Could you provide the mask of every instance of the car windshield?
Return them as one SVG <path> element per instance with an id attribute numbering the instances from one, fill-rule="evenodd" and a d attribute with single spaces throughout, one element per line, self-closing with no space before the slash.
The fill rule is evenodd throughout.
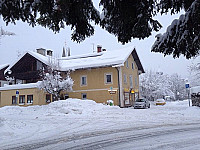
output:
<path id="1" fill-rule="evenodd" d="M 136 102 L 144 102 L 146 100 L 142 99 L 137 99 Z"/>

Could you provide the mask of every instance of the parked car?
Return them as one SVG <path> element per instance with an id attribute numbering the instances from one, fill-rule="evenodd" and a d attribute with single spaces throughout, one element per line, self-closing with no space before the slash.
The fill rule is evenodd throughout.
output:
<path id="1" fill-rule="evenodd" d="M 136 99 L 134 104 L 134 108 L 150 108 L 150 103 L 147 99 L 143 98 L 140 98 Z"/>
<path id="2" fill-rule="evenodd" d="M 157 105 L 165 105 L 166 103 L 164 99 L 157 99 L 155 103 Z"/>

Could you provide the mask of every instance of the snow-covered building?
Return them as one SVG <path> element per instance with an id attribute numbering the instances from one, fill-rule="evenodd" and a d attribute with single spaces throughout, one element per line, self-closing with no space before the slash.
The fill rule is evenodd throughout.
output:
<path id="1" fill-rule="evenodd" d="M 15 81 L 21 81 L 21 83 L 34 83 L 41 80 L 40 75 L 39 75 L 42 68 L 48 66 L 50 61 L 55 60 L 59 65 L 58 70 L 62 72 L 62 76 L 66 76 L 67 72 L 70 71 L 70 77 L 74 80 L 73 91 L 66 93 L 62 92 L 62 98 L 69 98 L 92 99 L 100 103 L 105 103 L 111 99 L 114 101 L 114 105 L 117 105 L 121 107 L 125 107 L 132 106 L 135 98 L 139 96 L 139 75 L 145 72 L 135 49 L 130 47 L 117 50 L 108 51 L 104 50 L 99 46 L 96 53 L 87 54 L 76 56 L 72 56 L 64 57 L 57 59 L 53 58 L 51 53 L 47 53 L 45 49 L 38 49 L 37 52 L 26 52 L 22 57 L 7 69 L 10 71 L 10 76 L 15 78 Z M 6 101 L 10 101 L 10 105 L 11 103 L 12 96 L 15 96 L 16 88 L 11 95 L 11 92 L 7 97 Z M 1 95 L 10 89 L 0 88 Z M 27 98 L 25 95 L 25 102 Z M 29 95 L 30 92 L 25 94 Z"/>
<path id="2" fill-rule="evenodd" d="M 200 108 L 200 86 L 194 86 L 196 87 L 192 87 L 191 90 L 191 94 L 192 106 L 199 106 Z"/>
<path id="3" fill-rule="evenodd" d="M 4 74 L 5 70 L 9 67 L 9 64 L 4 64 L 0 65 L 0 86 L 1 88 L 4 84 L 8 84 L 8 82 L 7 82 Z"/>

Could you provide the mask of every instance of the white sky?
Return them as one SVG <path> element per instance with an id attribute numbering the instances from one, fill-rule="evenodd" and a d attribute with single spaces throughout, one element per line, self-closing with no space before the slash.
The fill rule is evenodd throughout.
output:
<path id="1" fill-rule="evenodd" d="M 169 74 L 178 73 L 183 77 L 187 77 L 188 73 L 187 68 L 191 61 L 187 60 L 183 57 L 174 60 L 172 56 L 165 56 L 164 58 L 163 54 L 150 52 L 152 46 L 155 40 L 155 36 L 157 33 L 153 33 L 151 37 L 141 40 L 134 39 L 130 43 L 123 45 L 117 41 L 117 38 L 106 31 L 102 29 L 98 26 L 95 26 L 95 33 L 92 37 L 88 38 L 83 42 L 79 44 L 75 42 L 71 41 L 71 32 L 70 27 L 67 27 L 56 34 L 52 31 L 47 28 L 37 26 L 33 28 L 26 23 L 19 21 L 15 25 L 10 23 L 7 27 L 0 17 L 0 25 L 5 30 L 13 32 L 17 35 L 13 36 L 5 36 L 0 39 L 0 64 L 11 63 L 17 59 L 17 53 L 20 52 L 22 53 L 28 50 L 32 51 L 38 48 L 44 48 L 53 50 L 56 57 L 61 56 L 63 47 L 66 40 L 66 44 L 71 50 L 71 55 L 84 54 L 93 52 L 93 42 L 95 50 L 97 45 L 102 45 L 102 47 L 110 51 L 124 47 L 131 46 L 135 47 L 145 70 L 151 69 L 155 71 L 162 71 Z M 165 15 L 161 17 L 160 16 L 156 17 L 160 22 L 163 26 L 159 33 L 162 33 L 166 31 L 167 26 L 171 24 L 172 20 L 179 17 L 179 15 L 169 16 L 171 15 Z"/>

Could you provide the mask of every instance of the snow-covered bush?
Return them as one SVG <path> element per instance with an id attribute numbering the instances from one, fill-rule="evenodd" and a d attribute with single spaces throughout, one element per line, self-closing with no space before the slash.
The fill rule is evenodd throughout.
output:
<path id="1" fill-rule="evenodd" d="M 48 66 L 45 70 L 44 67 L 42 71 L 41 70 L 42 82 L 39 83 L 38 87 L 53 95 L 57 100 L 60 99 L 60 95 L 61 91 L 72 91 L 73 81 L 70 76 L 70 73 L 68 72 L 66 77 L 64 77 L 62 76 L 60 71 L 58 71 L 59 69 L 59 62 L 55 61 L 53 61 L 55 60 L 51 58 L 50 57 Z"/>
<path id="2" fill-rule="evenodd" d="M 55 99 L 60 99 L 60 92 L 63 91 L 72 91 L 73 81 L 69 75 L 69 74 L 64 78 L 61 76 L 59 71 L 52 70 L 54 71 L 50 72 L 44 74 L 42 82 L 40 82 L 39 87 L 40 89 L 44 89 L 47 92 L 55 96 L 57 98 Z"/>

